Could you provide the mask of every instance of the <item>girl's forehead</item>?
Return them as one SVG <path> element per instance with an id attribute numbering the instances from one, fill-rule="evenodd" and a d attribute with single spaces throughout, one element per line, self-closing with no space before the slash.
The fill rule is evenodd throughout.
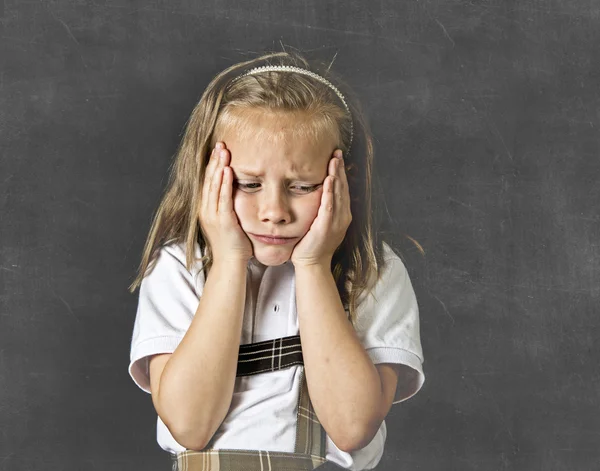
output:
<path id="1" fill-rule="evenodd" d="M 255 109 L 251 108 L 242 110 L 234 110 L 223 114 L 220 118 L 215 129 L 218 140 L 234 135 L 238 140 L 277 143 L 295 141 L 296 145 L 300 143 L 312 143 L 329 141 L 338 142 L 339 132 L 334 122 L 326 117 L 305 112 Z"/>
<path id="2" fill-rule="evenodd" d="M 261 174 L 278 173 L 284 173 L 297 176 L 308 176 L 325 168 L 335 146 L 332 141 L 309 141 L 298 138 L 286 139 L 262 139 L 256 134 L 245 139 L 238 136 L 231 140 L 224 142 L 231 152 L 231 161 L 230 166 L 238 173 L 257 176 Z"/>
<path id="3" fill-rule="evenodd" d="M 231 166 L 237 176 L 251 176 L 258 177 L 268 175 L 285 175 L 291 178 L 321 178 L 326 170 L 328 161 L 337 145 L 336 136 L 329 132 L 316 132 L 301 121 L 288 116 L 280 118 L 270 115 L 236 126 L 229 126 L 217 137 L 219 141 L 223 141 L 231 153 Z"/>

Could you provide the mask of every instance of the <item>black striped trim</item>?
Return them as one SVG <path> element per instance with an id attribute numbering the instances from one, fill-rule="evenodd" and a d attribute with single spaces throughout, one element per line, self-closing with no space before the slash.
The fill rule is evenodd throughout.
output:
<path id="1" fill-rule="evenodd" d="M 303 360 L 300 336 L 296 335 L 249 344 L 240 345 L 238 359 L 236 376 L 246 376 L 283 369 L 295 365 L 304 365 Z"/>

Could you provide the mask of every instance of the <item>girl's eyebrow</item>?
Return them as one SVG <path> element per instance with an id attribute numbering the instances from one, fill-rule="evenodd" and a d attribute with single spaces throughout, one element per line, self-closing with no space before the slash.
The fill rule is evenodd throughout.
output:
<path id="1" fill-rule="evenodd" d="M 265 173 L 259 173 L 251 170 L 239 168 L 234 168 L 235 173 L 238 174 L 243 174 L 244 176 L 255 177 L 263 177 Z M 296 178 L 313 178 L 313 176 L 308 173 L 301 175 L 295 173 L 292 175 Z"/>
<path id="2" fill-rule="evenodd" d="M 264 176 L 264 174 L 262 173 L 258 173 L 253 171 L 241 169 L 239 168 L 234 168 L 235 172 L 238 173 L 243 174 L 247 176 L 260 177 Z"/>

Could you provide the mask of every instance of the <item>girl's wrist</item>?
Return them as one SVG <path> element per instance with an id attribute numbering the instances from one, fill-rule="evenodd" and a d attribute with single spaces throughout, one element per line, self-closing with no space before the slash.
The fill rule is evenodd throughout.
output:
<path id="1" fill-rule="evenodd" d="M 297 263 L 292 262 L 296 270 L 316 271 L 320 271 L 324 270 L 331 271 L 331 259 L 325 259 L 323 260 L 315 261 L 295 262 Z"/>

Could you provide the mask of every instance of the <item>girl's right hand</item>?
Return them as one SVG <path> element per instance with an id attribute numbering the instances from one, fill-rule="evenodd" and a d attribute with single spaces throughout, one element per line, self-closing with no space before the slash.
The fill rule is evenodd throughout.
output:
<path id="1" fill-rule="evenodd" d="M 248 261 L 253 255 L 252 245 L 248 237 L 242 229 L 238 221 L 237 216 L 233 208 L 233 171 L 228 165 L 230 158 L 230 153 L 220 141 L 213 150 L 208 164 L 205 171 L 204 183 L 202 191 L 202 198 L 198 216 L 203 232 L 208 239 L 213 254 L 213 262 L 221 260 L 238 261 Z"/>

